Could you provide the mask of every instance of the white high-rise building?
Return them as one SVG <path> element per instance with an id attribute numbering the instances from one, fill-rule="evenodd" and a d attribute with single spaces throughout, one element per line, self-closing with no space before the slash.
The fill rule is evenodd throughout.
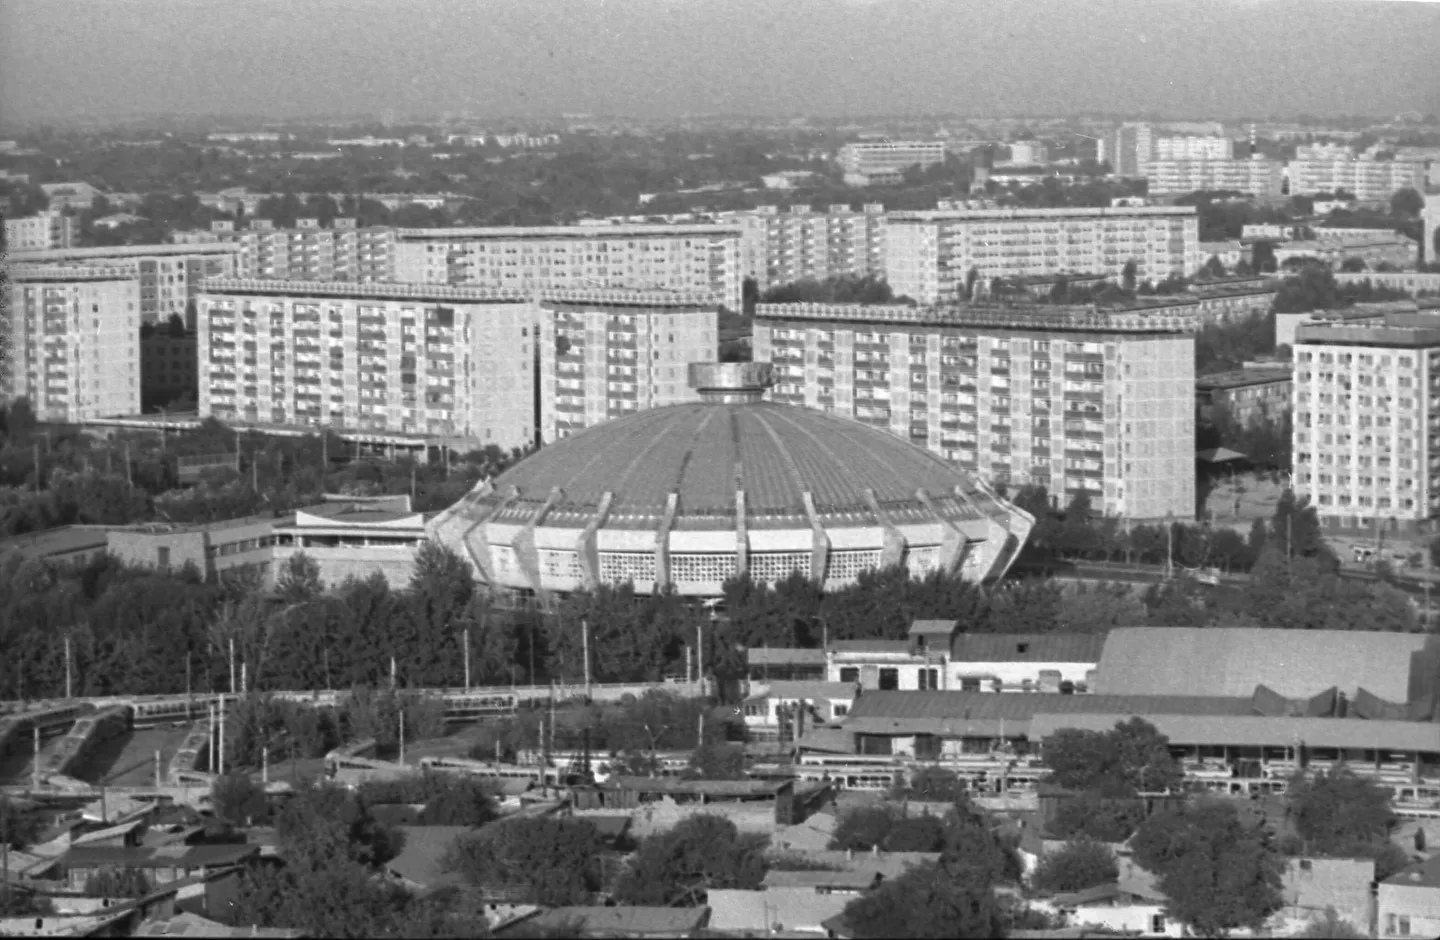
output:
<path id="1" fill-rule="evenodd" d="M 698 393 L 689 383 L 689 364 L 714 361 L 718 342 L 718 302 L 708 295 L 687 295 L 656 291 L 593 290 L 589 291 L 554 291 L 543 294 L 538 322 L 540 438 L 546 444 L 607 420 L 654 407 L 698 400 Z"/>
<path id="2" fill-rule="evenodd" d="M 58 249 L 46 251 L 17 252 L 12 255 L 13 262 L 28 264 L 55 264 L 67 266 L 92 265 L 111 267 L 118 265 L 135 266 L 140 279 L 140 314 L 142 322 L 150 324 L 164 323 L 172 316 L 180 316 L 193 329 L 188 317 L 189 306 L 206 278 L 232 276 L 235 271 L 237 250 L 234 246 L 215 244 L 168 244 Z"/>
<path id="3" fill-rule="evenodd" d="M 776 380 L 771 399 L 843 415 L 911 440 L 983 479 L 1012 486 L 1044 485 L 1061 505 L 1083 491 L 1097 510 L 1135 520 L 1194 517 L 1194 310 L 1107 313 L 1090 307 L 1036 306 L 966 306 L 938 308 L 828 304 L 758 304 L 754 329 L 754 361 L 773 364 Z"/>
<path id="4" fill-rule="evenodd" d="M 1376 537 L 1382 532 L 1423 532 L 1440 516 L 1440 418 L 1440 313 L 1387 313 L 1382 322 L 1338 320 L 1295 327 L 1294 481 L 1297 494 L 1308 496 L 1325 528 Z"/>
<path id="5" fill-rule="evenodd" d="M 1296 159 L 1288 164 L 1291 195 L 1310 195 L 1345 190 L 1362 202 L 1387 203 L 1397 190 L 1411 188 L 1424 193 L 1428 166 L 1424 162 L 1388 160 L 1342 158 Z"/>
<path id="6" fill-rule="evenodd" d="M 1148 164 L 1145 175 L 1148 182 L 1148 193 L 1153 196 L 1181 195 L 1199 191 L 1235 191 L 1261 198 L 1277 198 L 1283 194 L 1284 165 L 1277 161 L 1238 159 L 1186 159 L 1155 159 Z"/>
<path id="7" fill-rule="evenodd" d="M 1215 136 L 1166 136 L 1154 138 L 1152 160 L 1229 160 L 1235 157 L 1234 142 L 1227 137 Z"/>
<path id="8" fill-rule="evenodd" d="M 601 225 L 397 230 L 394 251 L 395 279 L 406 282 L 531 291 L 609 288 L 709 293 L 734 312 L 742 308 L 741 231 L 738 225 L 665 225 Z"/>
<path id="9" fill-rule="evenodd" d="M 270 280 L 217 279 L 207 282 L 198 302 L 199 414 L 229 421 L 304 428 L 328 427 L 360 434 L 441 438 L 481 447 L 492 444 L 508 449 L 532 445 L 535 437 L 535 377 L 538 309 L 530 292 L 420 284 L 356 284 Z"/>
<path id="10" fill-rule="evenodd" d="M 5 355 L 0 356 L 0 406 L 21 397 L 27 398 L 39 420 L 67 422 L 137 414 L 140 409 L 140 275 L 135 265 L 14 265 L 10 268 L 11 281 Z"/>
<path id="11" fill-rule="evenodd" d="M 805 279 L 823 280 L 840 276 L 884 276 L 884 238 L 886 214 L 882 204 L 867 204 L 858 212 L 847 205 L 831 205 L 826 213 L 814 212 L 807 206 L 794 206 L 782 213 L 772 205 L 755 210 L 724 214 L 724 220 L 740 224 L 743 277 L 755 279 L 760 290 Z"/>
<path id="12" fill-rule="evenodd" d="M 71 248 L 77 230 L 76 219 L 59 211 L 47 210 L 32 216 L 5 220 L 5 236 L 7 249 L 13 251 L 49 250 Z"/>
<path id="13" fill-rule="evenodd" d="M 995 277 L 1012 278 L 1070 273 L 1121 275 L 1132 261 L 1137 281 L 1162 280 L 1173 273 L 1193 274 L 1201 264 L 1197 215 L 1193 206 L 1082 209 L 1004 209 L 890 213 L 885 232 L 885 273 L 896 295 L 907 296 L 923 304 L 955 302 L 965 298 L 967 282 L 974 278 L 983 288 Z"/>
<path id="14" fill-rule="evenodd" d="M 946 158 L 946 145 L 944 141 L 862 141 L 843 145 L 836 158 L 849 185 L 865 185 L 900 182 L 905 171 L 914 166 L 925 167 L 944 162 Z"/>

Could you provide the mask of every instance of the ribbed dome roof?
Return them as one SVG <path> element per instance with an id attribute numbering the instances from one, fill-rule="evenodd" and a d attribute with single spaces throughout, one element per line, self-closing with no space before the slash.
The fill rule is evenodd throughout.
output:
<path id="1" fill-rule="evenodd" d="M 732 528 L 736 517 L 737 491 L 743 491 L 747 524 L 757 528 L 808 525 L 803 494 L 809 494 L 818 518 L 832 524 L 872 524 L 876 516 L 869 495 L 894 523 L 971 519 L 1004 511 L 967 475 L 934 454 L 892 434 L 851 419 L 796 406 L 757 401 L 735 402 L 702 401 L 647 410 L 598 425 L 545 447 L 498 477 L 484 503 L 504 505 L 491 521 L 525 521 L 558 490 L 559 495 L 545 516 L 545 526 L 584 527 L 592 521 L 606 493 L 611 493 L 606 528 L 653 527 L 663 516 L 671 493 L 678 495 L 673 529 Z M 924 490 L 930 506 L 916 494 Z"/>

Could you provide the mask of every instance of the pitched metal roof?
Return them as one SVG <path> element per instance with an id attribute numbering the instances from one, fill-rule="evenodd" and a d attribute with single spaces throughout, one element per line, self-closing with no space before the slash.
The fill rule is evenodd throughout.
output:
<path id="1" fill-rule="evenodd" d="M 951 660 L 957 662 L 1098 663 L 1106 638 L 1106 632 L 1094 633 L 960 634 L 952 643 Z"/>
<path id="2" fill-rule="evenodd" d="M 1097 695 L 1093 694 L 1065 695 L 1054 693 L 999 693 L 952 691 L 867 691 L 855 701 L 850 713 L 851 718 L 905 719 L 924 718 L 940 719 L 1029 720 L 1038 714 L 1082 712 L 1113 714 L 1179 714 L 1250 715 L 1250 697 Z"/>
<path id="3" fill-rule="evenodd" d="M 747 651 L 747 662 L 751 665 L 815 665 L 824 666 L 827 661 L 825 651 L 820 649 L 788 648 L 751 648 Z"/>
<path id="4" fill-rule="evenodd" d="M 558 929 L 573 925 L 578 929 L 576 935 L 590 937 L 663 936 L 679 936 L 696 930 L 703 924 L 708 911 L 705 907 L 693 908 L 622 906 L 611 907 L 593 906 L 575 906 L 550 909 L 524 922 L 543 934 L 546 929 Z"/>
<path id="5" fill-rule="evenodd" d="M 762 697 L 779 700 L 822 699 L 851 700 L 857 697 L 859 693 L 858 685 L 854 683 L 800 680 L 773 680 L 768 682 L 758 681 L 751 684 L 759 691 L 752 691 L 752 697 Z"/>
<path id="6" fill-rule="evenodd" d="M 1309 747 L 1372 749 L 1440 753 L 1440 725 L 1424 722 L 1384 721 L 1322 718 L 1167 714 L 1139 712 L 1139 716 L 1150 722 L 1175 745 L 1287 746 L 1299 743 Z M 1099 731 L 1109 730 L 1123 717 L 1114 713 L 1054 713 L 1037 715 L 1029 724 L 1029 735 L 1032 740 L 1041 739 L 1063 728 Z"/>
<path id="7" fill-rule="evenodd" d="M 1352 697 L 1361 686 L 1389 702 L 1408 702 L 1411 655 L 1425 647 L 1427 635 L 1356 630 L 1299 630 L 1244 628 L 1127 627 L 1111 629 L 1105 642 L 1094 683 L 1095 691 L 1110 694 L 1248 696 L 1261 684 L 1290 699 L 1308 698 L 1332 686 Z"/>

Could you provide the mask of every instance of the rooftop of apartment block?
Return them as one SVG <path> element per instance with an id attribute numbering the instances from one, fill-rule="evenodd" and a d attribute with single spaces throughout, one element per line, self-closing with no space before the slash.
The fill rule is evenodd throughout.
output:
<path id="1" fill-rule="evenodd" d="M 1293 377 L 1293 365 L 1288 362 L 1256 362 L 1245 364 L 1245 368 L 1197 376 L 1195 382 L 1198 391 L 1230 389 L 1271 384 L 1291 381 Z"/>
<path id="2" fill-rule="evenodd" d="M 430 301 L 464 303 L 530 303 L 536 296 L 533 291 L 514 288 L 496 288 L 472 286 L 452 286 L 414 282 L 398 283 L 374 282 L 358 283 L 268 279 L 210 278 L 205 280 L 203 294 L 210 295 L 286 296 L 296 298 L 338 298 L 368 300 Z"/>
<path id="3" fill-rule="evenodd" d="M 1427 348 L 1440 346 L 1440 311 L 1422 311 L 1414 313 L 1385 313 L 1381 322 L 1374 322 L 1378 317 L 1297 325 L 1295 338 L 1296 344 L 1388 347 L 1401 348 Z"/>
<path id="4" fill-rule="evenodd" d="M 46 262 L 83 261 L 88 259 L 141 258 L 157 256 L 232 255 L 238 251 L 236 246 L 223 244 L 157 244 L 147 245 L 32 250 L 12 252 L 11 257 L 13 262 Z"/>
<path id="5" fill-rule="evenodd" d="M 139 279 L 139 269 L 132 264 L 98 265 L 71 265 L 14 263 L 9 266 L 9 276 L 15 283 L 38 282 L 90 281 L 122 281 Z"/>
<path id="6" fill-rule="evenodd" d="M 621 307 L 653 307 L 714 308 L 720 306 L 720 301 L 710 293 L 693 291 L 680 291 L 657 289 L 589 289 L 569 290 L 548 289 L 540 291 L 541 303 L 550 306 L 591 305 Z"/>
<path id="7" fill-rule="evenodd" d="M 1186 306 L 1193 306 L 1193 302 L 1176 309 L 1169 307 L 1148 311 L 1100 308 L 1092 305 L 1054 305 L 1014 303 L 923 306 L 803 303 L 787 304 L 756 304 L 755 315 L 757 320 L 819 320 L 959 327 L 997 328 L 1042 332 L 1181 333 L 1194 331 L 1198 324 L 1198 315 Z"/>
<path id="8" fill-rule="evenodd" d="M 890 221 L 919 222 L 971 219 L 1043 219 L 1156 217 L 1192 217 L 1197 214 L 1194 206 L 1145 206 L 1141 207 L 1070 208 L 1020 209 L 1013 208 L 929 210 L 894 212 L 889 215 Z"/>
<path id="9" fill-rule="evenodd" d="M 434 240 L 449 241 L 488 238 L 509 240 L 571 238 L 577 239 L 618 238 L 637 236 L 672 236 L 688 234 L 740 234 L 740 226 L 717 223 L 696 223 L 692 224 L 612 224 L 573 226 L 485 227 L 413 229 L 396 229 L 396 237 L 400 240 Z"/>

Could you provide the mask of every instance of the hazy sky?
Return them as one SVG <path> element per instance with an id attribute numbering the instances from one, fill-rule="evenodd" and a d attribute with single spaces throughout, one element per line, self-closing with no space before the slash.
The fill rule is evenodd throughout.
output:
<path id="1" fill-rule="evenodd" d="M 662 116 L 690 113 L 1035 113 L 1161 111 L 1175 116 L 1440 112 L 1440 4 L 1375 0 L 660 0 L 0 0 L 0 115 L 17 118 L 121 115 L 141 112 L 299 114 L 468 111 L 487 116 L 581 112 Z"/>

